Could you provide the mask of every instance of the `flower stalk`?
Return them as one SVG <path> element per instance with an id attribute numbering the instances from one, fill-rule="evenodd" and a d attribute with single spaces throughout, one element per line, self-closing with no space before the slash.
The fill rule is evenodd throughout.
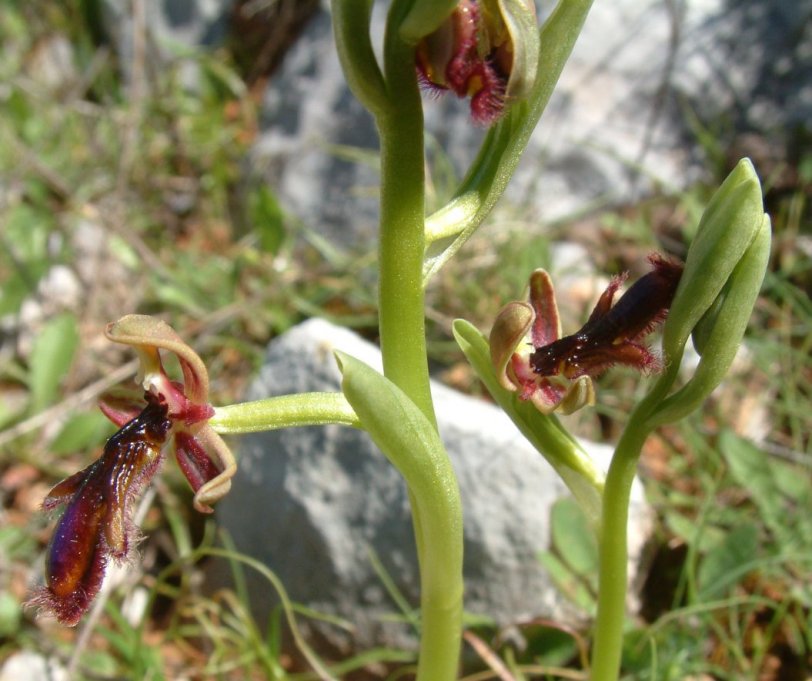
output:
<path id="1" fill-rule="evenodd" d="M 682 418 L 699 407 L 724 378 L 741 342 L 767 268 L 771 239 L 769 218 L 764 213 L 760 182 L 748 159 L 739 163 L 710 201 L 686 259 L 685 270 L 663 330 L 663 360 L 667 369 L 633 411 L 618 444 L 607 475 L 603 498 L 603 519 L 599 533 L 599 580 L 598 607 L 592 656 L 591 681 L 616 681 L 620 669 L 627 577 L 627 529 L 630 493 L 638 461 L 647 437 L 656 427 Z M 686 342 L 692 334 L 701 357 L 699 364 L 684 386 L 672 393 Z"/>

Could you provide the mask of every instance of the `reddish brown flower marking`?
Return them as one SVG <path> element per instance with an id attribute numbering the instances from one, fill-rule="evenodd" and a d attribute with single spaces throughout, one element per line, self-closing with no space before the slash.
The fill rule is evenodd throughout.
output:
<path id="1" fill-rule="evenodd" d="M 416 57 L 417 68 L 422 82 L 427 88 L 437 91 L 452 90 L 459 98 L 471 97 L 470 109 L 473 119 L 480 123 L 489 124 L 500 118 L 505 106 L 505 94 L 511 63 L 505 54 L 511 52 L 503 47 L 492 46 L 491 54 L 484 54 L 486 41 L 482 38 L 485 31 L 482 13 L 477 0 L 461 0 L 445 24 L 433 34 L 425 38 L 418 46 Z"/>
<path id="2" fill-rule="evenodd" d="M 66 505 L 49 545 L 46 562 L 46 585 L 30 601 L 52 612 L 62 624 L 75 625 L 100 589 L 109 557 L 119 562 L 126 559 L 134 543 L 136 529 L 130 518 L 133 501 L 156 472 L 161 462 L 161 451 L 171 427 L 166 405 L 147 393 L 148 404 L 140 414 L 128 422 L 108 440 L 101 457 L 91 465 L 57 484 L 47 496 L 43 504 L 45 511 Z"/>
<path id="3" fill-rule="evenodd" d="M 659 361 L 648 348 L 636 341 L 652 331 L 656 325 L 664 320 L 678 286 L 683 269 L 682 265 L 655 254 L 648 258 L 654 269 L 634 283 L 613 306 L 614 296 L 627 275 L 616 276 L 602 295 L 585 325 L 576 333 L 536 348 L 530 356 L 530 363 L 534 372 L 542 377 L 560 375 L 572 379 L 587 375 L 594 377 L 616 364 L 632 366 L 644 371 L 653 371 L 659 369 Z"/>

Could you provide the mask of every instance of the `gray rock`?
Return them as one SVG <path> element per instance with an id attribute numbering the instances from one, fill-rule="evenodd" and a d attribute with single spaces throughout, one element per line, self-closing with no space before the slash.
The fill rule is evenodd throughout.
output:
<path id="1" fill-rule="evenodd" d="M 217 519 L 230 534 L 238 550 L 260 559 L 280 577 L 293 601 L 348 620 L 355 629 L 351 632 L 320 625 L 316 632 L 340 652 L 379 644 L 403 647 L 415 643 L 409 626 L 391 621 L 397 608 L 372 564 L 374 554 L 396 586 L 414 606 L 419 600 L 416 558 L 406 490 L 398 474 L 362 431 L 338 426 L 282 430 L 246 436 L 238 443 L 239 469 L 231 492 L 217 507 Z M 569 493 L 543 458 L 522 438 L 507 417 L 494 406 L 434 383 L 432 387 L 441 431 L 459 479 L 465 517 L 465 611 L 489 616 L 502 625 L 538 615 L 571 621 L 577 616 L 551 583 L 537 556 L 549 547 L 549 516 L 552 503 Z M 374 366 L 380 367 L 380 351 L 351 332 L 315 318 L 292 329 L 271 343 L 264 365 L 247 398 L 252 399 L 295 392 L 337 390 L 340 378 L 331 352 L 336 347 Z M 648 532 L 649 517 L 640 488 L 636 486 L 631 529 L 631 567 L 633 575 Z M 255 615 L 263 622 L 277 599 L 267 583 L 256 575 L 248 575 Z M 607 446 L 586 443 L 590 451 L 605 460 L 611 452 Z"/>
<path id="2" fill-rule="evenodd" d="M 145 58 L 150 68 L 159 71 L 180 55 L 200 47 L 211 48 L 222 44 L 227 34 L 229 17 L 234 0 L 168 0 L 141 2 L 143 17 L 140 23 L 134 20 L 135 13 L 130 3 L 123 0 L 97 0 L 100 8 L 101 26 L 118 56 L 125 80 L 130 80 L 134 62 Z M 193 87 L 197 84 L 198 70 L 192 58 L 183 62 L 185 85 Z M 136 54 L 136 38 L 145 43 L 141 49 L 144 54 Z"/>
<path id="3" fill-rule="evenodd" d="M 557 219 L 589 206 L 634 202 L 660 188 L 679 191 L 700 177 L 704 152 L 685 110 L 697 111 L 705 120 L 728 120 L 731 132 L 744 129 L 767 132 L 793 125 L 808 126 L 812 116 L 812 82 L 809 77 L 810 32 L 798 30 L 810 13 L 811 1 L 767 3 L 751 0 L 745 2 L 648 0 L 620 0 L 595 4 L 556 91 L 507 192 L 507 202 L 521 207 L 534 222 Z M 280 196 L 285 207 L 310 228 L 343 245 L 358 245 L 376 234 L 377 198 L 373 190 L 379 181 L 373 165 L 352 162 L 345 152 L 348 145 L 373 158 L 378 145 L 372 120 L 346 89 L 336 55 L 327 10 L 311 22 L 266 92 L 263 118 L 265 129 L 254 149 L 253 164 Z M 450 159 L 460 174 L 473 158 L 484 131 L 470 123 L 466 103 L 449 96 L 424 99 L 430 151 L 439 146 L 435 158 Z M 380 36 L 384 3 L 377 2 L 372 25 Z"/>
<path id="4" fill-rule="evenodd" d="M 0 681 L 58 681 L 68 681 L 68 672 L 52 659 L 47 658 L 33 651 L 21 650 L 10 655 L 4 662 L 0 671 Z"/>

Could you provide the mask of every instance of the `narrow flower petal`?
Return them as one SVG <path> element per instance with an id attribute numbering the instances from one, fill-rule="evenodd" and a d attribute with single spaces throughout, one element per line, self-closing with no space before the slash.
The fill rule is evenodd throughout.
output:
<path id="1" fill-rule="evenodd" d="M 588 376 L 581 376 L 570 384 L 565 394 L 558 405 L 558 411 L 563 414 L 570 414 L 586 406 L 594 406 L 595 402 L 595 394 L 593 380 Z"/>
<path id="2" fill-rule="evenodd" d="M 217 477 L 220 471 L 206 453 L 202 445 L 190 433 L 178 433 L 175 439 L 175 453 L 178 464 L 191 486 L 195 494 L 207 483 Z M 208 508 L 205 512 L 211 512 L 212 508 Z"/>
<path id="3" fill-rule="evenodd" d="M 531 342 L 534 347 L 544 346 L 557 340 L 561 335 L 561 325 L 553 285 L 549 275 L 544 269 L 538 269 L 533 272 L 530 278 L 530 304 L 533 309 L 535 316 L 531 330 Z"/>
<path id="4" fill-rule="evenodd" d="M 237 471 L 237 464 L 229 448 L 220 436 L 211 428 L 207 426 L 197 432 L 195 438 L 197 444 L 203 448 L 207 455 L 214 463 L 214 467 L 217 472 L 215 476 L 207 479 L 200 487 L 195 490 L 194 505 L 199 512 L 208 513 L 212 512 L 211 504 L 216 503 L 230 491 L 231 481 Z"/>
<path id="5" fill-rule="evenodd" d="M 113 423 L 120 428 L 140 414 L 144 407 L 143 397 L 137 402 L 133 399 L 120 397 L 116 395 L 109 395 L 105 394 L 101 398 L 98 405 L 103 414 Z"/>

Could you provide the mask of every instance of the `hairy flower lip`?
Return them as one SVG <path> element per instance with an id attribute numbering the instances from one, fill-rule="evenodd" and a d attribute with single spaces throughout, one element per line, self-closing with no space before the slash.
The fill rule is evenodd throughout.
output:
<path id="1" fill-rule="evenodd" d="M 535 6 L 532 1 L 518 0 L 460 0 L 455 8 L 438 28 L 418 42 L 415 59 L 421 82 L 429 89 L 453 91 L 459 98 L 469 97 L 472 117 L 478 123 L 489 125 L 500 119 L 510 101 L 527 97 L 535 80 L 538 58 L 538 32 L 535 15 Z"/>
<path id="2" fill-rule="evenodd" d="M 133 502 L 157 471 L 162 460 L 161 450 L 171 428 L 166 405 L 150 396 L 147 405 L 140 414 L 125 424 L 108 441 L 100 458 L 84 469 L 60 482 L 50 491 L 43 503 L 46 512 L 65 505 L 65 510 L 58 521 L 47 550 L 46 571 L 46 585 L 32 596 L 31 603 L 53 613 L 61 623 L 71 626 L 77 623 L 101 588 L 106 567 L 110 559 L 120 562 L 127 560 L 137 539 L 137 531 L 131 519 Z"/>
<path id="3" fill-rule="evenodd" d="M 648 258 L 653 269 L 634 283 L 615 304 L 614 297 L 627 275 L 615 276 L 602 295 L 584 326 L 576 333 L 535 348 L 529 359 L 534 372 L 542 376 L 562 375 L 572 379 L 587 375 L 595 377 L 614 364 L 631 366 L 645 372 L 659 370 L 659 360 L 644 346 L 637 342 L 664 320 L 679 283 L 683 269 L 682 265 L 654 254 Z"/>

